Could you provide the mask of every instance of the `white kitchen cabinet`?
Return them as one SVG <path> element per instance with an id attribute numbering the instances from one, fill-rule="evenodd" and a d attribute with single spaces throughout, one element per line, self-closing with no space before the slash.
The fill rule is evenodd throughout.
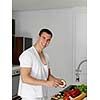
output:
<path id="1" fill-rule="evenodd" d="M 75 74 L 76 74 L 75 70 L 76 70 L 80 63 L 82 61 L 87 59 L 87 16 L 86 9 L 82 9 L 81 11 L 77 11 L 73 16 L 73 82 L 75 83 L 76 78 Z M 80 83 L 86 83 L 87 81 L 87 61 L 83 63 L 82 63 L 80 67 L 81 72 L 80 73 Z"/>

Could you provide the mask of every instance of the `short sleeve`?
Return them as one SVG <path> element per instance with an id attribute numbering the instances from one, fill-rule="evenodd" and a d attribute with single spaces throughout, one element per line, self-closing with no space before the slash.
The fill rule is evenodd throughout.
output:
<path id="1" fill-rule="evenodd" d="M 30 67 L 28 68 L 32 67 L 32 57 L 30 52 L 24 52 L 20 55 L 19 59 L 20 65 L 20 67 Z"/>

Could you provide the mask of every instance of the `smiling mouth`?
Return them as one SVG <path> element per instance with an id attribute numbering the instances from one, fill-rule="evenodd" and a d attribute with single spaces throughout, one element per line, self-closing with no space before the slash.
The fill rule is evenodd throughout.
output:
<path id="1" fill-rule="evenodd" d="M 41 44 L 40 46 L 42 49 L 46 47 L 46 45 Z"/>
<path id="2" fill-rule="evenodd" d="M 42 44 L 43 47 L 46 47 L 46 44 Z"/>

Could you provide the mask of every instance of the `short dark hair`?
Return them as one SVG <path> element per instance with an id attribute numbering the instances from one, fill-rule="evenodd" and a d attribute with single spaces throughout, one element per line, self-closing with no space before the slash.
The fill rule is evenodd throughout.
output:
<path id="1" fill-rule="evenodd" d="M 51 35 L 51 38 L 53 36 L 52 32 L 48 29 L 41 29 L 39 33 L 39 35 L 40 37 L 42 33 L 45 32 L 50 35 Z"/>

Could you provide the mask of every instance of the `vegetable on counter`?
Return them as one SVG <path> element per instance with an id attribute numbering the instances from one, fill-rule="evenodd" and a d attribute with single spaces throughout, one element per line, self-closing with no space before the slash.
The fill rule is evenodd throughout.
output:
<path id="1" fill-rule="evenodd" d="M 74 98 L 79 95 L 81 94 L 79 93 L 81 93 L 79 89 L 73 89 L 71 90 L 70 90 L 66 92 L 64 92 L 64 96 L 69 96 L 67 97 L 72 96 L 70 97 Z"/>
<path id="2" fill-rule="evenodd" d="M 65 100 L 70 100 L 70 98 L 66 96 L 62 99 Z"/>
<path id="3" fill-rule="evenodd" d="M 70 93 L 72 98 L 74 98 L 78 96 L 79 94 L 80 96 L 80 92 L 81 93 L 79 89 L 73 89 L 73 91 L 72 89 Z"/>
<path id="4" fill-rule="evenodd" d="M 83 93 L 81 92 L 87 93 L 87 85 L 83 84 L 79 85 L 77 85 L 73 88 L 79 89 L 81 93 Z"/>
<path id="5" fill-rule="evenodd" d="M 83 100 L 86 96 L 87 98 L 87 85 L 83 84 L 79 85 L 71 85 L 66 88 L 65 89 L 61 91 L 57 94 L 51 97 L 51 100 Z"/>
<path id="6" fill-rule="evenodd" d="M 59 93 L 51 97 L 54 98 L 52 99 L 59 100 L 64 98 L 64 96 L 63 92 L 59 92 Z"/>

